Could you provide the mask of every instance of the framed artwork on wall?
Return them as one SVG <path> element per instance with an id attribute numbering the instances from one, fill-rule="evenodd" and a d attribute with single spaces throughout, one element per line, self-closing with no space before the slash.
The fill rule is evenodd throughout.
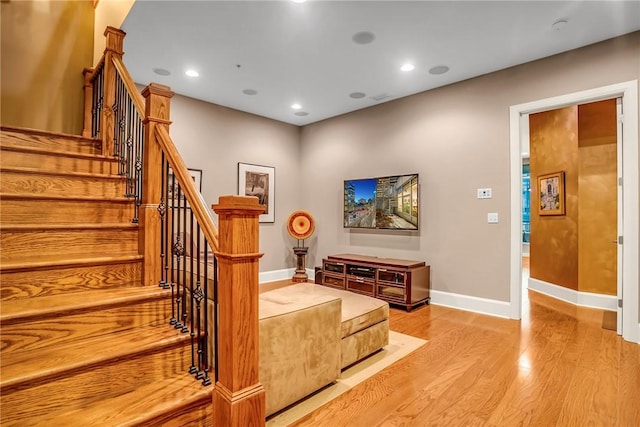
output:
<path id="1" fill-rule="evenodd" d="M 177 196 L 177 192 L 179 184 L 177 180 L 174 176 L 173 170 L 169 167 L 167 184 L 168 192 L 168 200 L 171 201 Z M 202 169 L 193 169 L 189 168 L 188 170 L 199 192 L 202 192 Z M 182 192 L 180 196 L 184 197 L 184 192 Z M 176 196 L 173 195 L 176 194 Z"/>
<path id="2" fill-rule="evenodd" d="M 251 196 L 255 196 L 259 198 L 259 203 L 266 206 L 266 210 L 264 214 L 260 215 L 259 222 L 264 223 L 271 223 L 275 222 L 274 202 L 275 188 L 275 167 L 257 165 L 238 162 L 238 195 Z"/>
<path id="3" fill-rule="evenodd" d="M 564 171 L 561 171 L 538 176 L 539 208 L 539 213 L 541 216 L 554 215 L 565 215 L 565 175 Z"/>

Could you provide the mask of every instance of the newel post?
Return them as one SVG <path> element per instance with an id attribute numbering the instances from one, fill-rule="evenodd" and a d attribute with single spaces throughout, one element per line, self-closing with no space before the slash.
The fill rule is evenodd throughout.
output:
<path id="1" fill-rule="evenodd" d="M 101 111 L 101 126 L 102 154 L 110 156 L 114 154 L 114 137 L 115 115 L 113 108 L 115 103 L 116 77 L 117 71 L 113 63 L 113 57 L 120 57 L 124 54 L 123 49 L 123 43 L 126 33 L 119 29 L 108 26 L 105 31 L 106 45 L 104 52 L 104 84 L 103 105 Z"/>
<path id="2" fill-rule="evenodd" d="M 265 391 L 259 380 L 258 286 L 259 267 L 258 262 L 263 254 L 259 253 L 259 215 L 264 212 L 264 205 L 259 205 L 257 197 L 235 196 L 223 196 L 212 208 L 219 216 L 219 250 L 216 254 L 218 261 L 218 347 L 216 351 L 218 363 L 217 379 L 213 396 L 214 426 L 240 427 L 265 425 Z"/>
<path id="3" fill-rule="evenodd" d="M 84 84 L 83 85 L 84 99 L 84 103 L 83 126 L 82 136 L 87 138 L 92 137 L 92 111 L 93 89 L 93 85 L 91 81 L 94 74 L 95 70 L 90 68 L 85 68 L 83 71 Z"/>
<path id="4" fill-rule="evenodd" d="M 142 187 L 142 200 L 139 213 L 139 252 L 144 256 L 143 277 L 143 284 L 158 286 L 162 272 L 160 243 L 161 223 L 161 218 L 158 208 L 160 203 L 162 190 L 162 149 L 156 138 L 156 128 L 162 126 L 168 129 L 170 124 L 170 100 L 174 94 L 168 86 L 152 83 L 143 89 L 142 94 L 145 99 L 144 140 Z"/>

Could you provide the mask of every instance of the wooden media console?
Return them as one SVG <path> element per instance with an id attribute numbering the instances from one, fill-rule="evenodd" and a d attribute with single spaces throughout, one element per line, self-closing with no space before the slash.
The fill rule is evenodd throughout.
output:
<path id="1" fill-rule="evenodd" d="M 394 305 L 403 306 L 408 312 L 416 305 L 429 304 L 430 272 L 430 267 L 422 261 L 416 261 L 349 254 L 330 255 L 323 260 L 321 285 L 355 292 L 382 299 Z"/>

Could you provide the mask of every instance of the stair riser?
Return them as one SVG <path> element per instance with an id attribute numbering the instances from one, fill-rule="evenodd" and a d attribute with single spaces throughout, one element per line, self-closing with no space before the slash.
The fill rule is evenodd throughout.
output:
<path id="1" fill-rule="evenodd" d="M 6 150 L 2 150 L 0 154 L 2 157 L 2 166 L 5 168 L 19 167 L 26 168 L 34 168 L 42 171 L 57 172 L 61 171 L 70 172 L 104 174 L 117 173 L 117 165 L 116 161 L 95 160 L 84 158 L 73 157 L 62 155 L 53 155 L 46 153 L 20 151 Z"/>
<path id="2" fill-rule="evenodd" d="M 84 224 L 119 223 L 130 223 L 134 215 L 134 202 L 95 201 L 61 200 L 15 199 L 4 198 L 2 202 L 1 222 L 3 226 L 18 224 L 70 224 L 75 222 Z"/>
<path id="3" fill-rule="evenodd" d="M 111 254 L 138 253 L 138 228 L 132 227 L 127 229 L 111 229 L 71 230 L 5 231 L 0 237 L 0 244 L 2 248 L 1 261 L 15 261 L 20 259 L 50 256 L 63 254 L 74 256 L 90 253 L 99 253 L 105 255 Z"/>
<path id="4" fill-rule="evenodd" d="M 31 135 L 18 132 L 2 131 L 0 139 L 2 146 L 15 147 L 29 147 L 47 150 L 100 155 L 101 151 L 100 145 L 94 141 L 77 138 L 66 138 L 62 136 Z"/>
<path id="5" fill-rule="evenodd" d="M 3 426 L 18 425 L 25 419 L 54 418 L 57 411 L 67 412 L 71 401 L 76 408 L 82 408 L 94 403 L 133 391 L 139 386 L 164 379 L 176 375 L 187 375 L 192 362 L 187 340 L 179 346 L 160 353 L 148 354 L 125 360 L 121 359 L 105 364 L 53 381 L 21 389 L 2 390 L 2 400 L 0 408 L 2 414 Z M 87 349 L 87 351 L 100 351 L 100 349 Z"/>
<path id="6" fill-rule="evenodd" d="M 61 176 L 6 170 L 0 175 L 0 185 L 3 193 L 12 194 L 34 194 L 72 197 L 101 197 L 105 198 L 124 197 L 126 190 L 126 184 L 124 178 L 117 178 L 93 176 Z"/>
<path id="7" fill-rule="evenodd" d="M 171 316 L 171 302 L 168 294 L 167 297 L 138 304 L 82 313 L 67 315 L 62 315 L 52 318 L 21 323 L 2 325 L 2 352 L 22 351 L 75 342 L 93 336 L 107 335 L 116 331 L 148 325 L 167 324 Z M 12 301 L 2 302 L 2 306 L 13 303 Z"/>
<path id="8" fill-rule="evenodd" d="M 0 273 L 0 281 L 3 285 L 0 289 L 0 300 L 6 301 L 23 298 L 29 298 L 37 296 L 46 296 L 109 288 L 109 289 L 133 286 L 139 286 L 141 282 L 141 274 L 142 266 L 141 262 L 128 263 L 70 267 L 38 270 L 32 271 L 19 271 Z"/>

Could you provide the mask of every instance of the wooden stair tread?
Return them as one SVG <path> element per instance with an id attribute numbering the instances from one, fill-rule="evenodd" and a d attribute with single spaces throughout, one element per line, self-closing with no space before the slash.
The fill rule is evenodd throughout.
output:
<path id="1" fill-rule="evenodd" d="M 0 171 L 5 173 L 9 172 L 18 173 L 23 173 L 37 175 L 44 175 L 64 177 L 94 178 L 112 180 L 125 180 L 126 177 L 115 174 L 92 173 L 69 171 L 50 171 L 36 168 L 20 167 L 4 167 L 0 166 Z"/>
<path id="2" fill-rule="evenodd" d="M 10 126 L 2 125 L 0 129 L 3 133 L 12 134 L 18 133 L 19 134 L 36 135 L 48 137 L 64 138 L 74 140 L 80 142 L 93 143 L 93 144 L 101 142 L 97 138 L 84 137 L 80 135 L 49 131 L 38 129 L 14 126 Z"/>
<path id="3" fill-rule="evenodd" d="M 213 387 L 206 387 L 189 375 L 185 374 L 177 377 L 159 381 L 139 387 L 134 391 L 113 398 L 105 399 L 93 405 L 75 409 L 65 413 L 48 416 L 38 419 L 38 425 L 91 426 L 111 426 L 115 425 L 122 426 L 150 425 L 153 420 L 174 413 L 179 408 L 200 403 L 210 405 L 212 404 Z"/>
<path id="4" fill-rule="evenodd" d="M 83 265 L 112 264 L 124 262 L 133 262 L 142 260 L 143 256 L 136 253 L 126 253 L 115 256 L 105 256 L 104 253 L 87 253 L 80 257 L 70 257 L 64 254 L 58 256 L 40 257 L 29 259 L 23 259 L 16 261 L 3 261 L 0 265 L 0 272 L 4 272 L 31 269 L 42 269 L 46 268 L 59 267 Z"/>
<path id="5" fill-rule="evenodd" d="M 0 361 L 2 376 L 0 387 L 3 391 L 18 385 L 22 387 L 35 382 L 47 380 L 64 375 L 68 375 L 79 370 L 85 370 L 100 364 L 164 349 L 190 340 L 190 335 L 181 333 L 167 324 L 141 327 L 132 330 L 116 332 L 109 335 L 108 346 L 104 346 L 105 336 L 99 336 L 51 348 L 44 348 L 5 354 Z"/>
<path id="6" fill-rule="evenodd" d="M 140 225 L 130 222 L 124 222 L 120 223 L 70 223 L 48 224 L 15 224 L 3 225 L 1 229 L 5 232 L 10 231 L 23 231 L 46 230 L 76 230 L 80 229 L 84 230 L 93 229 L 111 229 L 115 230 L 122 229 L 130 229 L 132 228 L 137 229 Z"/>
<path id="7" fill-rule="evenodd" d="M 4 324 L 49 317 L 62 313 L 80 312 L 100 307 L 104 308 L 125 305 L 135 301 L 153 300 L 159 298 L 168 297 L 169 291 L 159 287 L 131 287 L 96 290 L 89 290 L 75 293 L 44 296 L 2 302 L 2 312 L 0 316 L 0 322 Z"/>
<path id="8" fill-rule="evenodd" d="M 85 201 L 89 202 L 94 201 L 104 201 L 126 203 L 134 203 L 134 199 L 125 197 L 108 197 L 86 196 L 77 196 L 55 195 L 31 193 L 0 193 L 0 199 L 5 200 L 27 200 L 31 199 L 36 200 L 69 201 Z"/>
<path id="9" fill-rule="evenodd" d="M 43 155 L 71 157 L 79 159 L 94 160 L 105 161 L 113 163 L 117 163 L 118 159 L 111 156 L 107 156 L 100 154 L 82 153 L 71 151 L 66 151 L 62 150 L 58 151 L 53 151 L 49 149 L 43 148 L 24 146 L 14 146 L 0 145 L 0 150 L 10 151 Z"/>

